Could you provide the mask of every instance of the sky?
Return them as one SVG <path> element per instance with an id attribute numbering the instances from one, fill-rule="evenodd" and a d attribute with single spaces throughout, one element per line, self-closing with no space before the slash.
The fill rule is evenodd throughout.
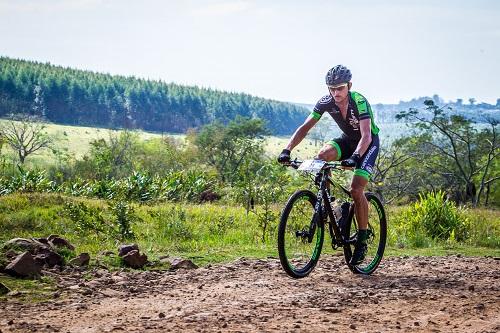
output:
<path id="1" fill-rule="evenodd" d="M 0 0 L 0 55 L 113 74 L 126 75 L 234 92 L 242 92 L 275 100 L 313 104 L 327 92 L 324 82 L 325 73 L 336 64 L 343 64 L 352 70 L 353 89 L 361 93 L 372 103 L 395 103 L 422 96 L 440 95 L 446 101 L 474 98 L 479 102 L 495 103 L 500 96 L 500 1 L 494 0 L 434 0 L 325 0 L 296 1 L 292 0 L 144 0 Z"/>

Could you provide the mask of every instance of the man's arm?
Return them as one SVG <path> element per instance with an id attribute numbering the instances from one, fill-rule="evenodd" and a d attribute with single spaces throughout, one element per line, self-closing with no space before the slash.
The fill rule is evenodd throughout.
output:
<path id="1" fill-rule="evenodd" d="M 289 150 L 290 151 L 298 145 L 304 138 L 308 133 L 311 128 L 315 126 L 315 124 L 319 121 L 316 119 L 314 119 L 312 115 L 310 115 L 301 126 L 299 126 L 290 139 L 285 149 Z"/>
<path id="2" fill-rule="evenodd" d="M 371 135 L 371 118 L 366 118 L 368 119 L 364 119 L 360 120 L 360 124 L 361 138 L 356 148 L 355 153 L 359 153 L 359 156 L 363 156 L 366 151 L 371 143 L 372 140 Z"/>

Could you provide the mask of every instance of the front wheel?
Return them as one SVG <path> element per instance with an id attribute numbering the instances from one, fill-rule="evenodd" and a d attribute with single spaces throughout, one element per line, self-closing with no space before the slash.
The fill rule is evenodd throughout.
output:
<path id="1" fill-rule="evenodd" d="M 324 237 L 324 225 L 322 220 L 322 216 L 317 216 L 322 212 L 316 213 L 315 208 L 317 201 L 316 195 L 310 191 L 306 190 L 301 190 L 294 193 L 289 199 L 281 215 L 278 233 L 278 248 L 281 265 L 287 274 L 294 278 L 302 278 L 308 275 L 314 268 L 318 261 L 322 248 Z"/>
<path id="2" fill-rule="evenodd" d="M 385 211 L 381 202 L 375 194 L 368 192 L 365 195 L 368 202 L 368 240 L 367 238 L 368 252 L 363 262 L 357 265 L 351 265 L 349 264 L 354 248 L 354 242 L 357 237 L 357 232 L 358 228 L 355 216 L 352 211 L 350 215 L 352 217 L 342 232 L 344 237 L 349 240 L 349 243 L 344 246 L 344 253 L 346 261 L 353 272 L 361 274 L 369 274 L 373 273 L 381 262 L 385 248 L 387 233 L 387 223 Z"/>

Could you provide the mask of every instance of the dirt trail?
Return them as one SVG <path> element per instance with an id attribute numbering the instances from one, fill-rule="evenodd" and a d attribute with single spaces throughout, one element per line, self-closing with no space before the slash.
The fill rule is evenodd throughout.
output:
<path id="1" fill-rule="evenodd" d="M 180 332 L 246 332 L 250 331 L 309 332 L 343 331 L 378 332 L 500 332 L 500 261 L 493 258 L 435 257 L 388 258 L 384 260 L 375 274 L 369 277 L 353 275 L 343 263 L 343 257 L 323 256 L 317 268 L 307 279 L 295 280 L 287 277 L 276 259 L 260 260 L 241 259 L 231 263 L 186 271 L 168 272 L 111 273 L 101 270 L 93 272 L 94 279 L 85 282 L 80 272 L 66 275 L 58 282 L 63 294 L 50 301 L 33 305 L 21 304 L 12 299 L 0 303 L 0 332 Z"/>

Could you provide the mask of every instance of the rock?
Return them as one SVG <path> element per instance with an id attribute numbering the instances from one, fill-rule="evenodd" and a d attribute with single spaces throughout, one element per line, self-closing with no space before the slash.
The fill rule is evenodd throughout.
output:
<path id="1" fill-rule="evenodd" d="M 485 309 L 485 305 L 483 303 L 479 303 L 475 306 L 473 307 L 478 310 L 483 310 Z"/>
<path id="2" fill-rule="evenodd" d="M 158 314 L 159 319 L 160 318 L 165 318 L 165 313 L 161 312 Z"/>
<path id="3" fill-rule="evenodd" d="M 32 255 L 28 252 L 24 252 L 16 257 L 12 262 L 8 264 L 5 270 L 8 274 L 14 276 L 34 278 L 39 276 L 41 272 L 41 268 L 35 261 Z"/>
<path id="4" fill-rule="evenodd" d="M 125 254 L 122 258 L 124 263 L 128 266 L 135 269 L 142 268 L 147 262 L 147 256 L 144 254 L 139 254 L 139 250 L 132 250 Z"/>
<path id="5" fill-rule="evenodd" d="M 171 265 L 171 269 L 181 269 L 179 268 L 188 269 L 196 269 L 199 267 L 191 261 L 191 260 L 179 258 L 174 258 L 170 261 Z"/>
<path id="6" fill-rule="evenodd" d="M 4 295 L 10 292 L 10 289 L 0 282 L 0 295 Z"/>
<path id="7" fill-rule="evenodd" d="M 49 246 L 40 242 L 35 239 L 15 238 L 4 243 L 3 247 L 7 249 L 11 249 L 13 250 L 18 249 L 24 251 L 28 251 L 33 254 L 37 253 L 41 247 L 48 250 Z"/>
<path id="8" fill-rule="evenodd" d="M 66 240 L 56 235 L 50 235 L 48 238 L 48 240 L 49 244 L 56 248 L 59 247 L 59 248 L 63 247 L 73 251 L 75 250 L 75 247 Z"/>
<path id="9" fill-rule="evenodd" d="M 131 244 L 127 245 L 121 245 L 118 250 L 119 252 L 119 256 L 122 257 L 126 255 L 128 253 L 134 250 L 139 251 L 138 245 L 136 244 Z"/>
<path id="10" fill-rule="evenodd" d="M 41 266 L 45 266 L 45 265 L 51 268 L 55 266 L 62 266 L 64 263 L 64 259 L 57 253 L 47 248 L 40 248 L 37 252 L 36 256 L 34 258 L 35 262 L 39 265 Z"/>
<path id="11" fill-rule="evenodd" d="M 81 253 L 81 254 L 71 260 L 70 260 L 69 264 L 73 266 L 77 266 L 80 267 L 84 266 L 88 266 L 88 265 L 90 261 L 90 255 L 87 253 Z"/>

